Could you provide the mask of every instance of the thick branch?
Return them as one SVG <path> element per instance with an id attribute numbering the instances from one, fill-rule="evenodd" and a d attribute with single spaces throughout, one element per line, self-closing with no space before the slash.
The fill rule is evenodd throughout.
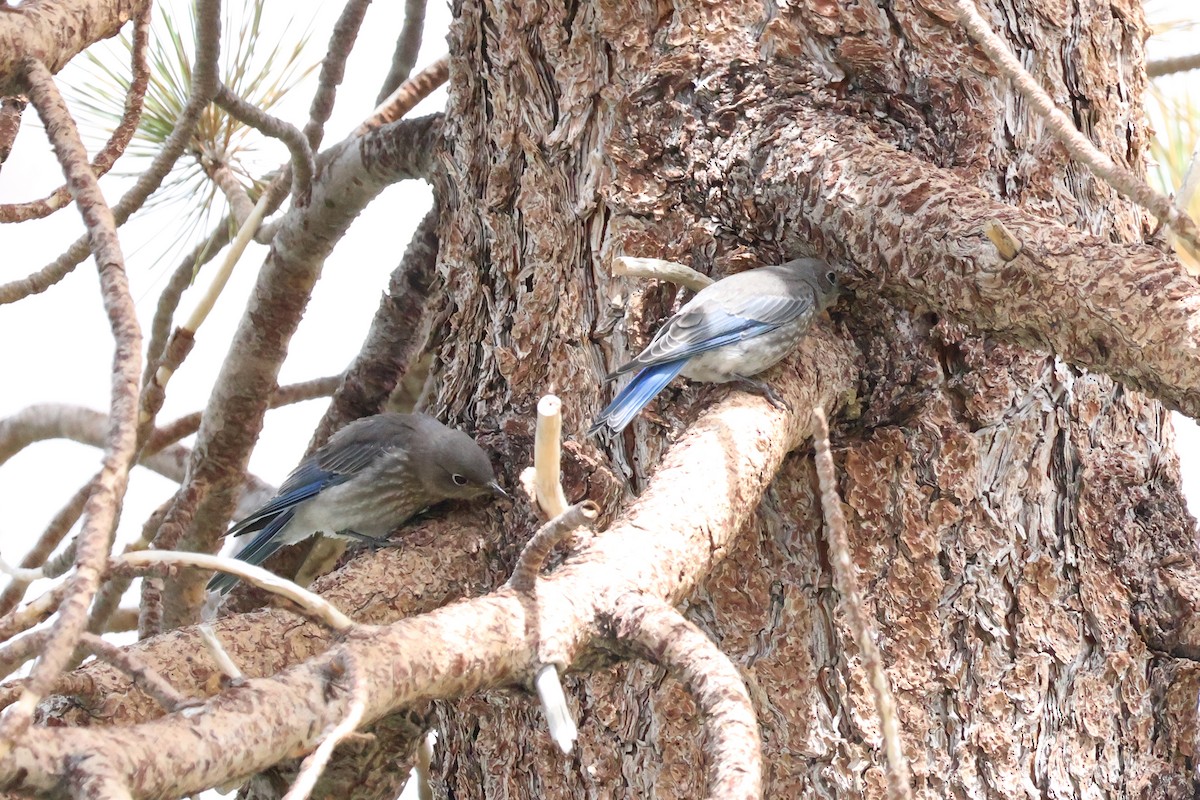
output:
<path id="1" fill-rule="evenodd" d="M 53 3 L 22 3 L 18 13 L 0 14 L 0 96 L 20 95 L 21 62 L 30 55 L 44 63 L 51 73 L 57 73 L 75 56 L 96 42 L 117 35 L 123 25 L 135 16 L 148 0 L 63 0 Z"/>
<path id="2" fill-rule="evenodd" d="M 798 108 L 781 129 L 750 131 L 749 152 L 771 152 L 755 197 L 763 209 L 786 209 L 799 238 L 820 230 L 832 249 L 877 275 L 884 291 L 906 305 L 928 309 L 1034 349 L 1049 350 L 1077 365 L 1108 374 L 1192 416 L 1200 416 L 1200 285 L 1170 256 L 1148 245 L 1113 243 L 1004 204 L 953 174 L 886 144 L 856 122 L 806 108 Z M 992 218 L 1000 221 L 1024 246 L 1020 256 L 1005 262 L 985 236 L 984 227 Z"/>
<path id="3" fill-rule="evenodd" d="M 508 589 L 478 599 L 459 603 L 354 636 L 326 654 L 269 680 L 252 681 L 211 701 L 204 710 L 185 719 L 176 714 L 145 724 L 105 729 L 36 729 L 10 758 L 0 761 L 0 782 L 32 791 L 55 785 L 63 752 L 103 752 L 120 774 L 130 777 L 135 794 L 187 794 L 266 767 L 293 753 L 309 751 L 342 714 L 326 702 L 331 661 L 349 656 L 361 664 L 367 685 L 365 722 L 428 699 L 461 696 L 483 688 L 524 681 L 542 637 L 530 630 L 523 599 Z M 665 457 L 645 493 L 614 525 L 555 573 L 538 582 L 538 599 L 544 630 L 556 631 L 567 657 L 577 657 L 599 631 L 597 612 L 618 607 L 619 598 L 636 591 L 673 602 L 688 593 L 726 553 L 788 452 L 809 433 L 804 416 L 774 408 L 760 398 L 736 392 L 701 417 Z M 833 407 L 852 385 L 855 357 L 844 342 L 818 327 L 783 368 L 768 374 L 776 389 L 792 408 Z M 383 571 L 396 553 L 382 551 L 363 561 Z M 701 476 L 711 491 L 692 491 Z M 169 635 L 159 647 L 172 647 Z"/>

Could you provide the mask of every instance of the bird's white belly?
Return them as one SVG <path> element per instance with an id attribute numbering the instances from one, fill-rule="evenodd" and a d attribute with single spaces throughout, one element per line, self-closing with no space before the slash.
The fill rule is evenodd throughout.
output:
<path id="1" fill-rule="evenodd" d="M 808 319 L 788 324 L 751 338 L 733 343 L 705 352 L 690 359 L 681 372 L 684 377 L 699 381 L 719 383 L 752 376 L 771 367 L 787 355 L 806 330 Z"/>

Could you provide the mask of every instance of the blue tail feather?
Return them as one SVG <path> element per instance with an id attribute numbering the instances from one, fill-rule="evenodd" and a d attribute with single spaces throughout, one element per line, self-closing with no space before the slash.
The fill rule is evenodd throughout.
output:
<path id="1" fill-rule="evenodd" d="M 292 518 L 296 509 L 292 507 L 285 510 L 263 527 L 251 541 L 236 554 L 236 558 L 251 564 L 260 565 L 283 545 L 276 537 Z M 208 582 L 207 589 L 225 594 L 238 582 L 238 578 L 227 573 L 218 573 Z"/>
<path id="2" fill-rule="evenodd" d="M 613 400 L 598 416 L 589 430 L 587 435 L 593 435 L 606 426 L 616 433 L 624 429 L 638 413 L 654 397 L 681 371 L 688 359 L 681 359 L 648 367 L 640 371 L 618 394 Z"/>

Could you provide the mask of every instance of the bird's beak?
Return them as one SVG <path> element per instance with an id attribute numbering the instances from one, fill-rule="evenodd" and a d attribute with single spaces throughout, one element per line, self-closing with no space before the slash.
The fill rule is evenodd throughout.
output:
<path id="1" fill-rule="evenodd" d="M 487 484 L 487 488 L 495 495 L 511 500 L 511 496 L 501 487 L 497 481 L 493 481 Z"/>

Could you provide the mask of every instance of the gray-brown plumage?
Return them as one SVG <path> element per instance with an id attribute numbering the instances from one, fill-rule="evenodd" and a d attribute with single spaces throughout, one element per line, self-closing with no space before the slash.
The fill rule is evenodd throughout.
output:
<path id="1" fill-rule="evenodd" d="M 423 414 L 384 413 L 356 420 L 337 432 L 328 443 L 303 460 L 284 482 L 274 498 L 230 529 L 227 535 L 258 534 L 236 556 L 251 564 L 260 564 L 283 545 L 296 543 L 316 533 L 381 543 L 396 527 L 431 505 L 453 497 L 467 499 L 489 493 L 505 495 L 483 450 L 469 436 Z M 237 583 L 237 577 L 219 573 L 208 583 L 208 589 L 225 593 Z"/>

